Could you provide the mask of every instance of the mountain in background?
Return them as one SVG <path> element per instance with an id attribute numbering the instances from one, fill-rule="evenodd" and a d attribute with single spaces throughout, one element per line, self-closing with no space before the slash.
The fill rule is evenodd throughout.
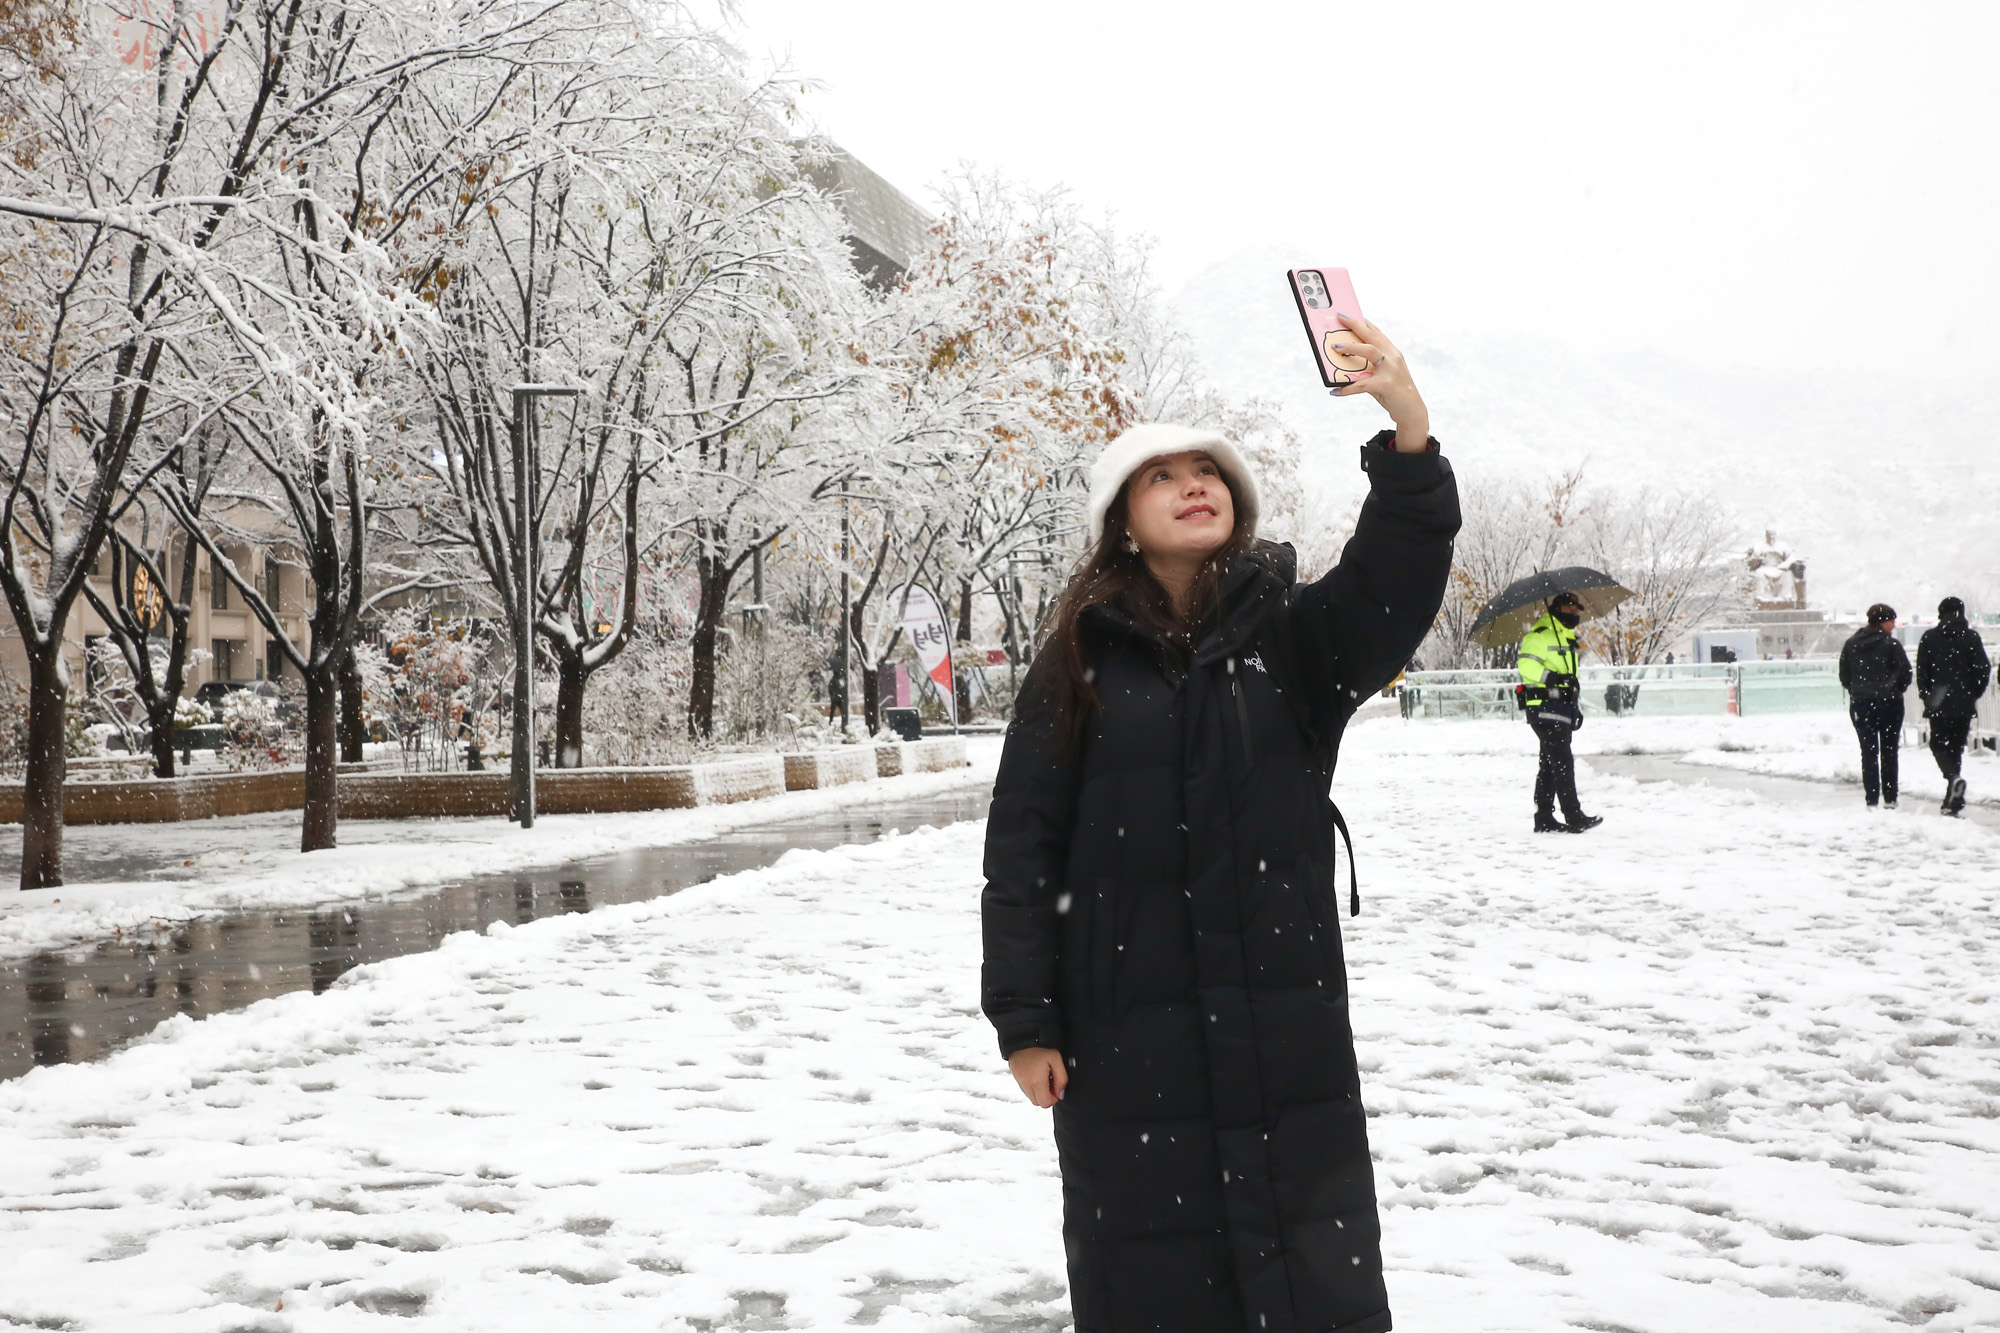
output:
<path id="1" fill-rule="evenodd" d="M 1806 563 L 1811 604 L 1841 612 L 1888 599 L 1906 616 L 1929 616 L 1943 594 L 1963 595 L 1975 611 L 2000 611 L 2000 478 L 1989 461 L 2000 430 L 2000 380 L 1931 382 L 1895 367 L 1895 335 L 1859 324 L 1835 344 L 1845 363 L 1822 374 L 1753 373 L 1730 365 L 1726 331 L 1718 330 L 1714 345 L 1660 357 L 1578 348 L 1523 329 L 1518 337 L 1396 321 L 1392 311 L 1370 310 L 1408 355 L 1469 504 L 1484 480 L 1510 476 L 1541 477 L 1583 465 L 1587 487 L 1691 489 L 1711 496 L 1741 530 L 1745 550 L 1769 528 Z M 1306 445 L 1302 476 L 1318 503 L 1346 509 L 1364 490 L 1353 449 L 1387 421 L 1373 402 L 1331 400 L 1318 378 L 1283 272 L 1298 256 L 1263 250 L 1237 255 L 1195 275 L 1173 303 L 1215 386 L 1232 396 L 1257 396 L 1275 404 Z M 1366 273 L 1355 284 L 1366 303 Z"/>

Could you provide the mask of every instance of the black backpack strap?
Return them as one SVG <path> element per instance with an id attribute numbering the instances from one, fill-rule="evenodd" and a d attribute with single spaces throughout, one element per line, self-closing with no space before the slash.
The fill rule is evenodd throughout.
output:
<path id="1" fill-rule="evenodd" d="M 1326 787 L 1330 789 L 1335 763 L 1334 747 L 1326 743 L 1306 690 L 1288 615 L 1281 613 L 1269 617 L 1260 625 L 1253 641 L 1301 733 L 1307 752 L 1313 755 Z M 1352 839 L 1343 815 L 1329 794 L 1328 805 L 1337 834 L 1346 847 L 1350 879 L 1350 913 L 1359 916 L 1360 900 Z M 1336 872 L 1339 857 L 1335 847 Z M 1339 721 L 1332 722 L 1337 733 Z"/>
<path id="2" fill-rule="evenodd" d="M 1358 888 L 1358 877 L 1351 837 L 1343 816 L 1337 805 L 1329 799 L 1329 804 L 1334 824 L 1339 836 L 1346 846 L 1350 875 L 1350 906 L 1351 916 L 1358 917 L 1360 909 L 1360 900 Z"/>

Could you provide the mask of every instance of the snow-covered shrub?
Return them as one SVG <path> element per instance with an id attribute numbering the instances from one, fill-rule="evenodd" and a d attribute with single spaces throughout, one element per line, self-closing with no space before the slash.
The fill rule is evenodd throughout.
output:
<path id="1" fill-rule="evenodd" d="M 209 724 L 213 719 L 210 709 L 186 693 L 176 700 L 173 719 L 173 726 L 176 731 Z"/>
<path id="2" fill-rule="evenodd" d="M 29 708 L 28 686 L 0 671 L 0 772 L 14 778 L 25 771 Z M 95 742 L 88 732 L 92 721 L 79 709 L 71 708 L 65 712 L 65 754 L 67 758 L 82 758 L 97 754 Z"/>
<path id="3" fill-rule="evenodd" d="M 490 746 L 495 723 L 491 711 L 497 696 L 497 668 L 489 661 L 492 633 L 464 620 L 435 618 L 408 606 L 391 612 L 384 622 L 380 642 L 357 649 L 357 659 L 362 668 L 365 718 L 383 723 L 401 747 L 405 768 L 414 771 L 450 771 L 464 767 L 464 743 Z"/>
<path id="4" fill-rule="evenodd" d="M 759 631 L 740 629 L 731 634 L 717 664 L 716 740 L 723 743 L 756 744 L 784 738 L 790 729 L 783 722 L 785 715 L 816 715 L 815 676 L 823 673 L 828 649 L 822 637 L 795 623 L 770 617 Z"/>
<path id="5" fill-rule="evenodd" d="M 857 708 L 849 720 L 844 734 L 837 718 L 822 717 L 815 713 L 802 718 L 797 715 L 787 715 L 785 720 L 789 725 L 789 734 L 780 737 L 782 748 L 794 751 L 803 751 L 834 748 L 843 744 L 862 744 L 878 738 L 870 736 L 865 721 Z M 890 741 L 898 738 L 885 730 L 884 734 Z"/>
<path id="6" fill-rule="evenodd" d="M 687 706 L 693 665 L 685 638 L 642 629 L 619 656 L 591 675 L 583 704 L 584 764 L 589 765 L 644 765 L 688 762 L 697 747 L 688 739 Z M 552 683 L 543 687 L 552 695 Z"/>
<path id="7" fill-rule="evenodd" d="M 295 746 L 288 744 L 284 729 L 279 720 L 276 697 L 259 692 L 270 687 L 232 691 L 224 697 L 221 706 L 223 741 L 220 758 L 233 769 L 266 768 L 285 764 L 295 759 Z"/>
<path id="8" fill-rule="evenodd" d="M 129 750 L 136 752 L 144 749 L 147 718 L 144 702 L 137 689 L 126 659 L 115 643 L 106 637 L 88 646 L 86 668 L 89 687 L 82 700 L 72 697 L 72 709 L 87 726 L 108 728 L 123 738 Z M 104 747 L 101 741 L 93 739 L 90 753 L 97 753 Z"/>

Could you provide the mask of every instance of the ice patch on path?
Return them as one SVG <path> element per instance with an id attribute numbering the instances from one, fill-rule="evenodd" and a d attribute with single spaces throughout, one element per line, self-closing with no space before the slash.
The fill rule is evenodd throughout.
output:
<path id="1" fill-rule="evenodd" d="M 1066 1328 L 1057 1185 L 1046 1117 L 1018 1098 L 976 1008 L 981 827 L 971 823 L 818 854 L 646 902 L 451 939 L 446 949 L 358 969 L 324 996 L 292 995 L 200 1023 L 181 1022 L 99 1065 L 44 1068 L 0 1087 L 0 1319 L 98 1329 L 339 1329 L 398 1314 L 414 1327 L 457 1330 L 842 1328 L 962 1331 Z M 1585 793 L 1609 821 L 1587 837 L 1554 839 L 1526 832 L 1533 751 L 1412 755 L 1371 724 L 1348 738 L 1338 795 L 1358 838 L 1365 915 L 1344 923 L 1398 1329 L 1412 1330 L 1963 1330 L 2000 1327 L 2000 1089 L 1991 1016 L 2000 992 L 2000 876 L 1989 831 L 1941 820 L 1861 822 L 1703 789 L 1599 780 Z"/>
<path id="2" fill-rule="evenodd" d="M 168 827 L 170 836 L 200 838 L 200 880 L 78 884 L 24 893 L 0 892 L 0 958 L 14 958 L 178 920 L 221 912 L 321 905 L 431 887 L 481 875 L 552 866 L 648 847 L 686 844 L 774 820 L 790 820 L 883 801 L 915 799 L 990 784 L 998 764 L 999 737 L 968 737 L 968 768 L 903 776 L 728 805 L 615 814 L 542 816 L 529 831 L 500 818 L 368 821 L 364 837 L 325 852 L 299 853 L 296 815 L 278 827 L 266 816 L 198 821 Z M 138 840 L 161 837 L 160 825 L 117 831 Z"/>

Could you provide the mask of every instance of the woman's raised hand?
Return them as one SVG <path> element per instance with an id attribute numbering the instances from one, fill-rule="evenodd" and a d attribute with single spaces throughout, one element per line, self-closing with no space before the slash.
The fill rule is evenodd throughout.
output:
<path id="1" fill-rule="evenodd" d="M 1354 335 L 1354 339 L 1332 345 L 1341 355 L 1366 359 L 1370 369 L 1351 384 L 1335 390 L 1333 396 L 1344 397 L 1365 394 L 1374 396 L 1391 416 L 1397 428 L 1397 451 L 1418 452 L 1428 447 L 1428 411 L 1416 387 L 1402 353 L 1375 324 L 1362 317 L 1339 314 L 1340 321 Z"/>
<path id="2" fill-rule="evenodd" d="M 1008 1060 L 1010 1069 L 1025 1095 L 1037 1107 L 1050 1108 L 1063 1097 L 1068 1079 L 1066 1067 L 1059 1051 L 1052 1048 L 1032 1047 L 1016 1051 Z"/>

